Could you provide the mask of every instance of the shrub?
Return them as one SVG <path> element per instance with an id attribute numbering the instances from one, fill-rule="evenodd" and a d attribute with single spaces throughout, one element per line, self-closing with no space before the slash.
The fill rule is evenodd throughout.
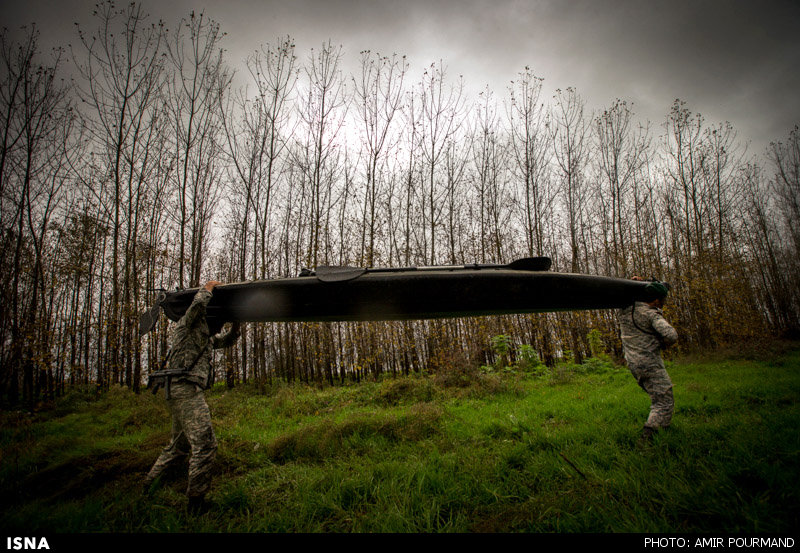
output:
<path id="1" fill-rule="evenodd" d="M 547 368 L 542 362 L 538 353 L 531 345 L 525 344 L 519 346 L 517 360 L 517 367 L 522 371 L 526 373 L 531 373 L 540 376 L 546 374 Z"/>
<path id="2" fill-rule="evenodd" d="M 501 370 L 509 366 L 509 357 L 512 347 L 510 336 L 505 335 L 497 335 L 492 337 L 490 342 L 492 350 L 496 356 L 495 369 Z"/>
<path id="3" fill-rule="evenodd" d="M 580 365 L 582 372 L 587 374 L 604 373 L 612 371 L 616 368 L 612 362 L 606 358 L 592 357 L 584 360 L 584 364 Z"/>
<path id="4" fill-rule="evenodd" d="M 430 401 L 434 399 L 435 391 L 430 381 L 426 379 L 412 378 L 405 377 L 387 381 L 381 383 L 378 393 L 377 402 L 384 405 L 398 405 L 405 402 L 414 403 Z M 435 378 L 438 379 L 443 378 L 438 373 Z"/>
<path id="5" fill-rule="evenodd" d="M 590 353 L 593 358 L 601 357 L 605 356 L 605 349 L 601 333 L 598 329 L 593 329 L 588 333 L 587 338 L 589 343 Z"/>

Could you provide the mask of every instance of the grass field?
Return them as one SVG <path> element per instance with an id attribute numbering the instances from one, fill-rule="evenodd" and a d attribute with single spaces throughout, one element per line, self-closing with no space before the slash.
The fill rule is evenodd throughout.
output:
<path id="1" fill-rule="evenodd" d="M 5 532 L 47 533 L 66 532 L 672 532 L 795 532 L 800 525 L 800 349 L 795 345 L 749 354 L 716 355 L 667 363 L 675 389 L 676 411 L 672 426 L 644 448 L 636 442 L 650 402 L 625 369 L 597 359 L 582 366 L 563 366 L 544 375 L 470 372 L 436 377 L 410 377 L 336 387 L 275 386 L 264 393 L 243 386 L 230 391 L 218 387 L 207 394 L 219 443 L 211 510 L 198 516 L 186 512 L 185 471 L 175 472 L 149 495 L 143 494 L 140 481 L 169 438 L 169 420 L 162 396 L 114 389 L 98 400 L 75 391 L 48 409 L 35 413 L 3 412 L 0 434 L 0 519 Z"/>

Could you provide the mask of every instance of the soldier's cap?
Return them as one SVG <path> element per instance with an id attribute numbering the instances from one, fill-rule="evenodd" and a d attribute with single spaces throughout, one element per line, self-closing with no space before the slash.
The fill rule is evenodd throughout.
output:
<path id="1" fill-rule="evenodd" d="M 655 299 L 661 299 L 665 298 L 668 294 L 670 289 L 670 285 L 665 282 L 656 281 L 652 281 L 645 286 L 645 291 L 650 298 Z"/>

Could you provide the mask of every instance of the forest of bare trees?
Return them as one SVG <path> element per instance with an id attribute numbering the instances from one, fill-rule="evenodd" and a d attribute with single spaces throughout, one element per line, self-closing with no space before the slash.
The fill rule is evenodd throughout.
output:
<path id="1" fill-rule="evenodd" d="M 151 18 L 135 3 L 120 7 L 99 3 L 91 28 L 80 28 L 71 47 L 42 53 L 35 27 L 0 34 L 0 294 L 0 390 L 3 405 L 31 406 L 77 385 L 104 388 L 117 383 L 138 390 L 165 352 L 168 327 L 164 319 L 147 338 L 138 337 L 138 315 L 152 305 L 157 289 L 192 287 L 211 277 L 225 282 L 293 276 L 316 265 L 405 266 L 417 264 L 506 263 L 523 256 L 550 256 L 555 270 L 614 276 L 656 276 L 674 284 L 667 315 L 680 333 L 685 352 L 771 336 L 797 336 L 800 323 L 800 130 L 792 121 L 766 152 L 749 152 L 731 124 L 709 122 L 677 99 L 662 122 L 641 126 L 631 105 L 622 99 L 594 114 L 578 91 L 569 87 L 545 98 L 542 79 L 525 67 L 502 92 L 486 89 L 474 98 L 440 61 L 415 74 L 404 56 L 363 51 L 355 75 L 344 71 L 344 47 L 325 42 L 301 59 L 290 36 L 261 44 L 236 75 L 223 54 L 224 31 L 204 14 L 190 14 L 173 29 Z M 217 357 L 218 380 L 262 384 L 274 380 L 336 383 L 384 374 L 426 373 L 491 362 L 490 337 L 505 334 L 516 344 L 531 344 L 546 363 L 591 355 L 587 332 L 598 329 L 608 351 L 620 354 L 614 314 L 607 311 L 404 322 L 248 324 L 238 347 Z"/>

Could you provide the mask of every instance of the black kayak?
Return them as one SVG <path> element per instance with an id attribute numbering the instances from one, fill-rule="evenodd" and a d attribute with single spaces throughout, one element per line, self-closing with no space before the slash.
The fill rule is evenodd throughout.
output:
<path id="1" fill-rule="evenodd" d="M 416 267 L 393 269 L 342 267 L 320 267 L 304 276 L 217 285 L 207 308 L 209 326 L 220 326 L 225 322 L 373 321 L 427 319 L 563 311 L 619 308 L 645 298 L 646 282 L 591 275 L 551 272 L 549 258 L 524 258 L 507 265 L 479 265 Z M 191 304 L 198 287 L 163 294 L 154 309 L 142 316 L 140 330 L 144 334 L 152 328 L 162 308 L 169 320 L 178 321 Z"/>

